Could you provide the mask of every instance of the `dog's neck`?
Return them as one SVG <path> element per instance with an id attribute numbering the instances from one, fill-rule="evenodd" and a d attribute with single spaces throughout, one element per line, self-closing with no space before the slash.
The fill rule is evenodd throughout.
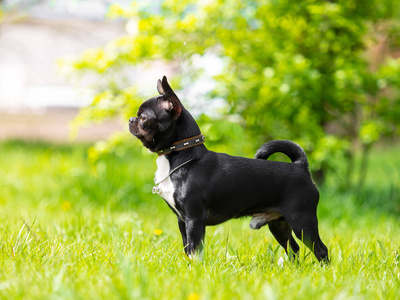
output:
<path id="1" fill-rule="evenodd" d="M 184 108 L 183 107 L 182 113 L 176 124 L 175 140 L 172 142 L 176 142 L 196 136 L 201 134 L 200 128 L 199 127 L 197 123 L 191 114 Z"/>
<path id="2" fill-rule="evenodd" d="M 194 147 L 198 146 L 204 143 L 205 139 L 205 137 L 202 134 L 189 138 L 176 142 L 175 142 L 170 146 L 156 152 L 160 156 L 168 154 L 172 152 L 175 152 L 185 150 Z"/>
<path id="3" fill-rule="evenodd" d="M 173 145 L 172 144 L 199 136 L 202 136 L 200 129 L 197 123 L 192 116 L 184 107 L 182 113 L 178 120 L 175 128 L 177 129 L 174 133 L 174 137 L 171 144 L 167 146 L 169 147 Z M 190 147 L 181 151 L 174 151 L 167 154 L 165 156 L 169 161 L 172 168 L 182 163 L 187 160 L 192 159 L 198 159 L 203 156 L 207 149 L 203 143 L 204 142 L 198 142 L 195 147 Z"/>

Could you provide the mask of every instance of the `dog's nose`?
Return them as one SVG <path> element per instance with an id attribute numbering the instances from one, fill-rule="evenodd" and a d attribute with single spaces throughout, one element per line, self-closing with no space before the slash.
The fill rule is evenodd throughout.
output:
<path id="1" fill-rule="evenodd" d="M 135 119 L 135 117 L 131 117 L 129 120 L 129 123 L 132 124 L 134 123 Z"/>

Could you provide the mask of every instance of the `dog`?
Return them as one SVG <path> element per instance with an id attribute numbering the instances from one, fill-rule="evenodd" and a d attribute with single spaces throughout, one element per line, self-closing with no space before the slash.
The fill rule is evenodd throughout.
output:
<path id="1" fill-rule="evenodd" d="M 233 218 L 252 217 L 249 228 L 258 229 L 267 225 L 275 238 L 288 255 L 298 257 L 299 247 L 292 235 L 292 231 L 314 254 L 319 261 L 328 261 L 328 250 L 320 238 L 318 229 L 317 210 L 319 199 L 319 192 L 311 177 L 305 152 L 298 144 L 287 140 L 273 140 L 261 146 L 253 159 L 233 156 L 208 150 L 204 144 L 204 138 L 196 121 L 184 107 L 164 76 L 162 80 L 158 80 L 157 87 L 159 95 L 146 100 L 138 109 L 137 116 L 129 118 L 129 130 L 137 138 L 152 152 L 158 154 L 154 191 L 161 196 L 176 215 L 186 254 L 191 258 L 202 249 L 206 226 L 216 225 Z M 291 159 L 291 163 L 286 162 L 268 161 L 269 156 L 277 152 L 283 153 Z"/>

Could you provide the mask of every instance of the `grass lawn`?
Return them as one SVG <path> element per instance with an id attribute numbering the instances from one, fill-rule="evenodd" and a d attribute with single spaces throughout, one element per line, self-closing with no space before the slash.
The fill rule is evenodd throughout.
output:
<path id="1" fill-rule="evenodd" d="M 204 260 L 189 261 L 184 254 L 176 218 L 160 197 L 150 194 L 155 170 L 155 158 L 139 149 L 105 157 L 95 164 L 89 164 L 86 147 L 82 145 L 64 146 L 8 142 L 0 144 L 0 297 L 4 299 L 255 299 L 398 299 L 400 294 L 400 162 L 399 147 L 381 148 L 373 152 L 365 188 L 359 192 L 338 190 L 332 178 L 322 189 L 319 210 L 320 234 L 330 253 L 331 261 L 329 265 L 319 265 L 306 248 L 302 247 L 300 263 L 291 263 L 266 227 L 254 232 L 248 226 L 250 219 L 233 220 L 207 229 Z"/>

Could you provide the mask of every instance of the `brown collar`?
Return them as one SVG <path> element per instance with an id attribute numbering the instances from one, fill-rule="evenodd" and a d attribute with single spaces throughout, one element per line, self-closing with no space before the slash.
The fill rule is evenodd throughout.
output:
<path id="1" fill-rule="evenodd" d="M 159 151 L 156 153 L 160 156 L 171 153 L 171 152 L 175 151 L 179 151 L 203 144 L 205 140 L 205 138 L 201 133 L 200 135 L 193 137 L 180 141 L 173 143 L 171 146 Z"/>

